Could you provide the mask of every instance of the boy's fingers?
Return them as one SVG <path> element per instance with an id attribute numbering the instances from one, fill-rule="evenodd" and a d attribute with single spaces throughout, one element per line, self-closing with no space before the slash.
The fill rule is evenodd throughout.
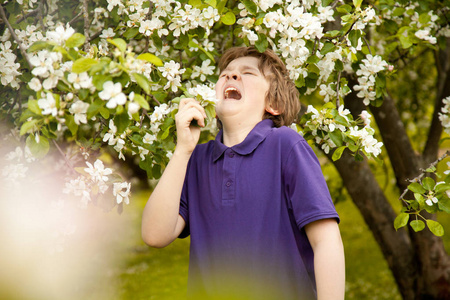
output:
<path id="1" fill-rule="evenodd" d="M 199 110 L 200 109 L 196 106 L 192 105 L 193 106 L 187 105 L 176 115 L 176 119 L 182 126 L 186 126 L 186 124 L 190 124 L 194 119 L 197 120 L 198 125 L 203 126 L 201 127 L 205 126 L 204 120 L 205 118 L 204 112 Z"/>
<path id="2" fill-rule="evenodd" d="M 204 109 L 199 103 L 199 102 L 192 98 L 185 98 L 180 101 L 179 110 L 179 112 L 182 112 L 192 108 L 195 108 L 202 113 L 202 114 L 206 119 L 206 114 Z"/>

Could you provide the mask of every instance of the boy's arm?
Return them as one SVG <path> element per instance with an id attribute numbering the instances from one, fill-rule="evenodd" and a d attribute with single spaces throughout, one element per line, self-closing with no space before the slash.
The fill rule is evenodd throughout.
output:
<path id="1" fill-rule="evenodd" d="M 323 219 L 311 223 L 305 226 L 305 230 L 314 252 L 314 267 L 316 282 L 318 300 L 343 300 L 345 295 L 345 262 L 343 246 L 337 222 L 333 219 Z"/>
<path id="2" fill-rule="evenodd" d="M 171 159 L 157 185 L 151 195 L 143 211 L 142 224 L 141 231 L 144 242 L 153 247 L 165 247 L 176 239 L 185 227 L 185 221 L 179 214 L 180 199 L 188 163 L 190 157 L 199 139 L 200 133 L 200 128 L 190 124 L 195 119 L 198 125 L 203 127 L 206 115 L 201 105 L 196 100 L 189 98 L 181 100 L 178 112 L 176 116 L 177 138 L 177 146 Z"/>

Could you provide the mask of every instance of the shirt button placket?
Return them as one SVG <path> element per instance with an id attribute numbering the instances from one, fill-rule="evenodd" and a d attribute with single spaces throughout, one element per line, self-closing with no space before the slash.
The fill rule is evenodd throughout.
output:
<path id="1" fill-rule="evenodd" d="M 236 164 L 235 153 L 231 149 L 227 149 L 224 157 L 223 174 L 222 197 L 222 204 L 227 205 L 231 205 L 234 203 L 235 193 L 235 174 Z"/>

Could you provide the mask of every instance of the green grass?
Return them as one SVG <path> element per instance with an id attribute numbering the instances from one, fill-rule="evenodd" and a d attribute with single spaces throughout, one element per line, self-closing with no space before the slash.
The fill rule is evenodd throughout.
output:
<path id="1" fill-rule="evenodd" d="M 142 241 L 140 235 L 140 228 L 141 214 L 150 192 L 142 192 L 135 194 L 130 205 L 125 208 L 122 218 L 125 228 L 116 235 L 117 242 L 121 245 L 119 254 L 115 256 L 116 265 L 111 265 L 105 272 L 106 276 L 96 284 L 96 288 L 86 299 L 182 299 L 185 294 L 188 270 L 189 239 L 177 240 L 168 247 L 161 249 L 148 248 Z M 397 300 L 401 299 L 391 273 L 385 261 L 377 244 L 373 238 L 354 204 L 350 201 L 342 201 L 336 205 L 337 210 L 341 217 L 340 227 L 345 249 L 346 263 L 346 299 L 350 300 L 357 299 L 376 299 Z M 440 220 L 447 229 L 450 224 L 450 218 L 446 216 Z M 445 241 L 447 247 L 449 246 L 450 236 L 448 231 Z"/>

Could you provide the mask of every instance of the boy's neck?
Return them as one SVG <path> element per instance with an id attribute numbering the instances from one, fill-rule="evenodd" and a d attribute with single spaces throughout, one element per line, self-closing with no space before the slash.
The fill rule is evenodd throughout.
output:
<path id="1" fill-rule="evenodd" d="M 226 124 L 222 123 L 223 127 L 223 144 L 228 147 L 230 147 L 234 146 L 243 142 L 252 129 L 256 126 L 257 123 L 253 124 L 254 123 L 238 123 Z"/>

